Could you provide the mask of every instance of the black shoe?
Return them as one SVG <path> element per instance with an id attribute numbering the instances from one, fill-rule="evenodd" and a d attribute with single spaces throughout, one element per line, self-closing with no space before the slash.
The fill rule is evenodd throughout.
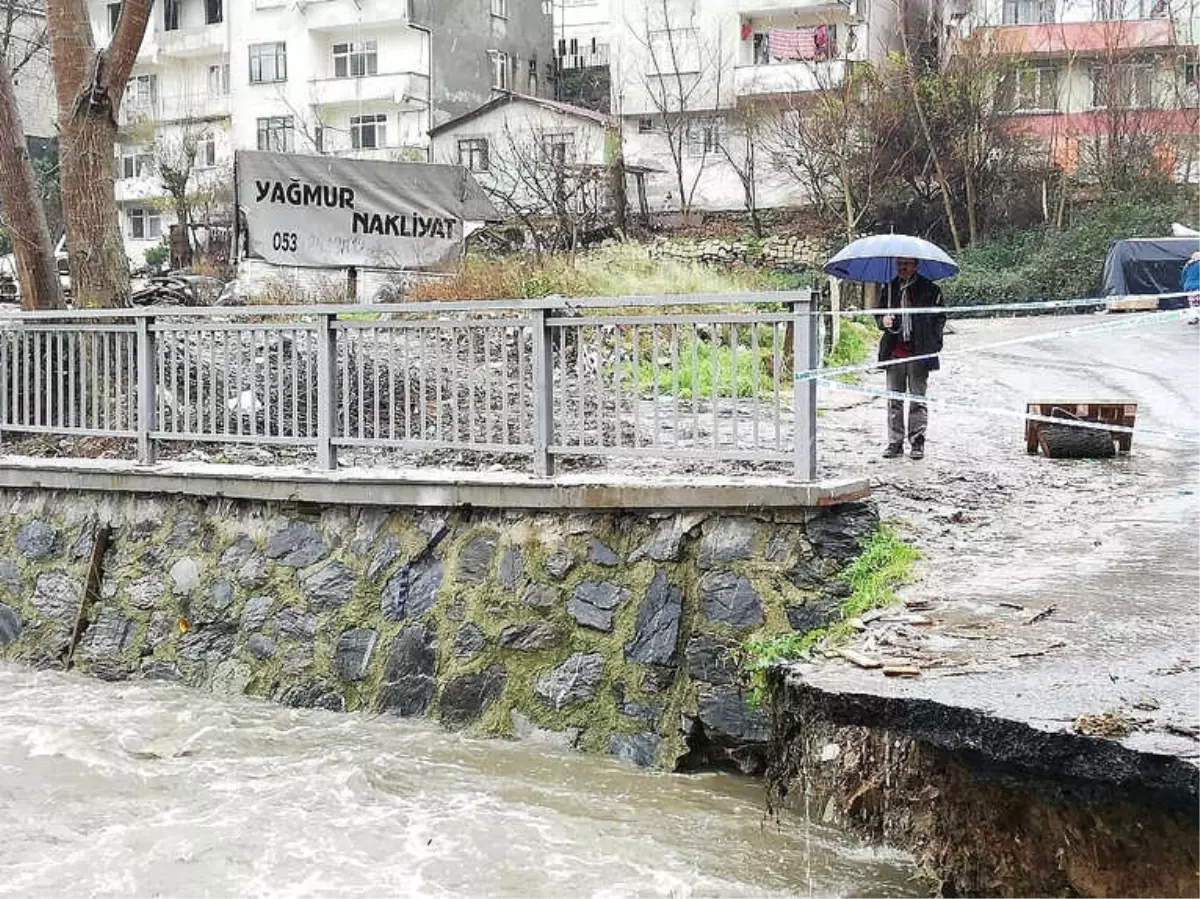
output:
<path id="1" fill-rule="evenodd" d="M 895 458 L 903 456 L 903 445 L 899 443 L 889 444 L 882 454 L 883 458 Z"/>
<path id="2" fill-rule="evenodd" d="M 914 460 L 920 460 L 924 458 L 925 453 L 923 440 L 921 440 L 912 442 L 910 453 L 910 457 Z"/>

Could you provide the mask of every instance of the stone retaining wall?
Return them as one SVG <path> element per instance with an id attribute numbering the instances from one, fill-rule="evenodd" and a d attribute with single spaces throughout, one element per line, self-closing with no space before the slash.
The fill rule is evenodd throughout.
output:
<path id="1" fill-rule="evenodd" d="M 781 235 L 762 238 L 697 238 L 693 239 L 675 238 L 658 241 L 650 246 L 650 256 L 716 265 L 739 264 L 773 268 L 783 271 L 798 271 L 804 269 L 819 269 L 832 253 L 829 244 L 823 239 L 790 235 Z"/>
<path id="2" fill-rule="evenodd" d="M 42 666 L 66 665 L 105 679 L 142 678 L 175 681 L 216 692 L 252 695 L 291 705 L 433 717 L 448 727 L 547 741 L 665 767 L 730 762 L 750 772 L 763 769 L 768 722 L 740 688 L 733 649 L 754 632 L 812 628 L 824 624 L 840 602 L 835 576 L 876 522 L 874 508 L 861 504 L 762 515 L 697 512 L 576 513 L 284 506 L 267 503 L 8 489 L 0 500 L 0 656 Z M 95 595 L 84 598 L 93 544 L 103 532 L 109 541 Z"/>

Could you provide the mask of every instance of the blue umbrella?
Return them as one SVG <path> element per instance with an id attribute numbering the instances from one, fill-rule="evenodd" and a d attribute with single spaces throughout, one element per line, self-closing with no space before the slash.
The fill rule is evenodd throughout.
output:
<path id="1" fill-rule="evenodd" d="M 953 276 L 960 268 L 945 252 L 933 243 L 916 237 L 897 234 L 867 236 L 853 241 L 827 262 L 823 269 L 826 273 L 842 279 L 861 282 L 887 283 L 897 276 L 895 260 L 899 258 L 912 258 L 918 261 L 918 273 L 933 281 Z"/>

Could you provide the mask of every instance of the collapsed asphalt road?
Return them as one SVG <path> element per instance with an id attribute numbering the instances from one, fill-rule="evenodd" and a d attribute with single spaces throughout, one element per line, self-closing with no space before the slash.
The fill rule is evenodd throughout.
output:
<path id="1" fill-rule="evenodd" d="M 923 669 L 917 678 L 893 678 L 834 659 L 797 667 L 806 681 L 822 690 L 923 698 L 1022 722 L 1044 731 L 1071 730 L 1111 737 L 1136 751 L 1162 753 L 1200 764 L 1200 620 L 1197 603 L 1200 555 L 1200 444 L 1134 435 L 1131 455 L 1111 460 L 1052 460 L 1026 454 L 1021 420 L 988 414 L 988 407 L 1022 410 L 1028 401 L 1123 401 L 1139 403 L 1137 427 L 1200 436 L 1200 329 L 1175 319 L 1108 333 L 1026 344 L 967 356 L 947 356 L 930 381 L 929 396 L 975 406 L 977 411 L 932 408 L 926 459 L 882 460 L 886 401 L 822 387 L 818 435 L 823 476 L 869 475 L 880 514 L 923 553 L 915 581 L 900 591 L 905 601 L 929 601 L 927 610 L 890 613 L 870 623 L 854 644 L 883 659 L 910 659 Z M 947 350 L 1104 321 L 1105 316 L 1068 316 L 952 322 Z M 882 388 L 883 375 L 872 372 L 860 384 Z"/>

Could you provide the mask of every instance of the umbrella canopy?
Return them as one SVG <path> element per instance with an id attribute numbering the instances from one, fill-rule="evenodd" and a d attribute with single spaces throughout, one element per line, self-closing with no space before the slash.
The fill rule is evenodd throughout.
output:
<path id="1" fill-rule="evenodd" d="M 827 262 L 823 269 L 827 274 L 847 280 L 862 282 L 887 283 L 897 276 L 895 260 L 899 258 L 912 258 L 918 261 L 918 273 L 932 280 L 952 277 L 960 268 L 945 252 L 933 243 L 916 237 L 897 234 L 867 236 L 853 241 Z"/>

